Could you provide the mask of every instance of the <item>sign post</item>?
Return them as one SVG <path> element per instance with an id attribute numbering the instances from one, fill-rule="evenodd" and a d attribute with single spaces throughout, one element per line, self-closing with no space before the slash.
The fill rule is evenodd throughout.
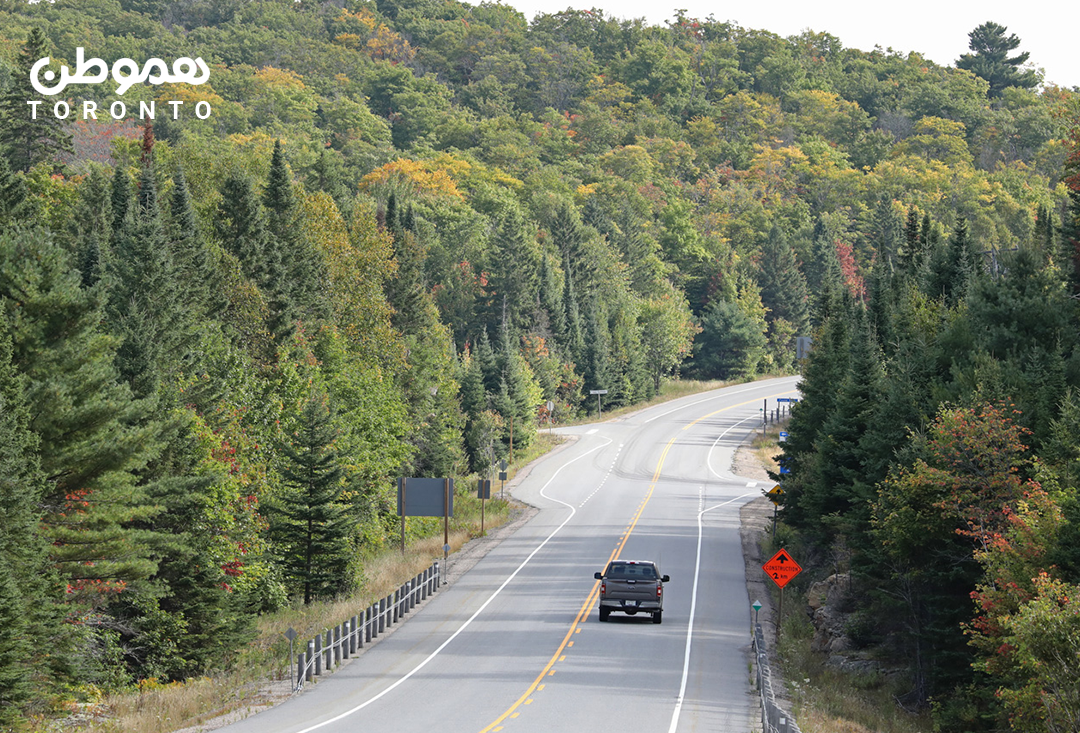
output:
<path id="1" fill-rule="evenodd" d="M 777 585 L 780 589 L 779 611 L 776 623 L 776 638 L 779 640 L 783 609 L 784 587 L 803 570 L 783 547 L 768 561 L 762 567 L 765 572 Z"/>
<path id="2" fill-rule="evenodd" d="M 478 479 L 477 495 L 481 502 L 481 536 L 485 535 L 485 508 L 486 500 L 490 498 L 491 482 L 489 479 Z"/>
<path id="3" fill-rule="evenodd" d="M 774 513 L 772 529 L 772 536 L 775 536 L 775 531 L 777 519 L 777 509 L 781 502 L 781 497 L 784 492 L 780 485 L 776 485 L 766 493 L 770 500 L 774 505 Z"/>
<path id="4" fill-rule="evenodd" d="M 448 555 L 450 546 L 448 539 L 448 521 L 450 514 L 451 498 L 452 496 L 451 481 L 448 477 L 443 479 L 444 499 L 444 556 L 444 562 L 448 559 Z"/>
<path id="5" fill-rule="evenodd" d="M 601 395 L 607 394 L 609 390 L 603 389 L 599 389 L 597 390 L 590 390 L 590 394 L 597 396 L 598 404 L 598 417 L 602 417 Z"/>

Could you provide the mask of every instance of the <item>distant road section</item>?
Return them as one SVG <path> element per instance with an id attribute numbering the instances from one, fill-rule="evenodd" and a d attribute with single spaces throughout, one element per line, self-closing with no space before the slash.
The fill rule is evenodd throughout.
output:
<path id="1" fill-rule="evenodd" d="M 763 405 L 774 409 L 776 397 L 796 397 L 797 376 L 745 384 L 683 398 L 607 422 L 558 430 L 580 439 L 537 466 L 515 491 L 515 496 L 540 508 L 539 513 L 453 584 L 444 588 L 402 626 L 350 663 L 279 706 L 222 729 L 231 733 L 378 733 L 457 733 L 583 731 L 750 731 L 758 714 L 749 688 L 746 655 L 752 632 L 739 535 L 739 507 L 771 486 L 730 474 L 733 452 L 761 423 Z M 604 623 L 598 621 L 596 572 L 615 558 L 653 560 L 671 579 L 665 588 L 663 624 L 654 625 L 648 615 L 613 615 Z"/>

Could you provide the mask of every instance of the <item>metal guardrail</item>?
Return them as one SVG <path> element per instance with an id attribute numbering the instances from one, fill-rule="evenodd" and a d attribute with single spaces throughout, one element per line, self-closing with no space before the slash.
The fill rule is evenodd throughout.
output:
<path id="1" fill-rule="evenodd" d="M 761 624 L 755 624 L 754 639 L 753 645 L 756 656 L 756 682 L 761 697 L 762 725 L 763 733 L 801 733 L 793 717 L 777 704 L 773 690 L 771 667 L 766 650 L 763 630 Z"/>
<path id="2" fill-rule="evenodd" d="M 408 612 L 418 604 L 437 591 L 442 581 L 440 564 L 436 560 L 430 567 L 384 598 L 380 599 L 356 615 L 323 633 L 317 634 L 303 645 L 303 650 L 296 657 L 296 672 L 293 682 L 294 692 L 301 690 L 306 682 L 312 682 L 314 677 L 328 672 L 369 644 L 389 627 L 403 619 Z"/>

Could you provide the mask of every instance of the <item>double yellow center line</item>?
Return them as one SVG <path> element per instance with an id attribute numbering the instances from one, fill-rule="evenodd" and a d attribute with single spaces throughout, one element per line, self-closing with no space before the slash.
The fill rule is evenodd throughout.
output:
<path id="1" fill-rule="evenodd" d="M 571 643 L 572 638 L 578 631 L 579 626 L 591 611 L 597 599 L 601 581 L 596 581 L 564 638 L 551 658 L 525 692 L 509 709 L 481 731 L 483 733 L 500 730 L 499 726 L 506 720 L 514 716 L 516 710 L 523 704 L 527 704 L 534 693 L 543 686 L 542 681 L 550 675 L 556 662 L 561 660 L 566 649 Z M 634 515 L 620 542 L 612 552 L 605 566 L 614 560 L 618 559 L 654 492 L 666 457 L 676 440 L 677 436 L 669 441 L 662 454 L 650 483 L 649 490 Z"/>
<path id="2" fill-rule="evenodd" d="M 563 659 L 565 650 L 572 644 L 571 638 L 579 631 L 579 626 L 588 615 L 597 599 L 601 581 L 596 581 L 562 641 L 551 658 L 522 696 L 517 699 L 511 707 L 479 733 L 488 733 L 500 731 L 502 723 L 509 718 L 516 717 L 516 711 L 521 705 L 531 703 L 531 696 L 537 691 L 543 688 L 543 680 L 552 674 L 554 665 Z M 609 557 L 608 563 L 619 558 L 631 534 L 635 528 L 645 508 L 652 497 L 668 454 L 678 438 L 677 434 L 666 445 L 661 455 L 646 495 L 631 521 L 621 540 Z M 702 416 L 685 425 L 681 431 L 687 430 L 702 421 L 719 413 L 731 410 L 758 401 L 756 399 L 725 407 Z M 791 391 L 779 393 L 786 394 Z"/>

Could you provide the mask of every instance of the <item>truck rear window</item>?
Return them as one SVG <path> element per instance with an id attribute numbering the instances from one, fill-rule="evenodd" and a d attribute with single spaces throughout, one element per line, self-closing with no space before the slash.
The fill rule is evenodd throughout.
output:
<path id="1" fill-rule="evenodd" d="M 622 564 L 620 565 L 612 565 L 607 575 L 608 578 L 615 579 L 630 579 L 655 580 L 657 576 L 655 568 L 650 565 L 630 565 Z"/>

